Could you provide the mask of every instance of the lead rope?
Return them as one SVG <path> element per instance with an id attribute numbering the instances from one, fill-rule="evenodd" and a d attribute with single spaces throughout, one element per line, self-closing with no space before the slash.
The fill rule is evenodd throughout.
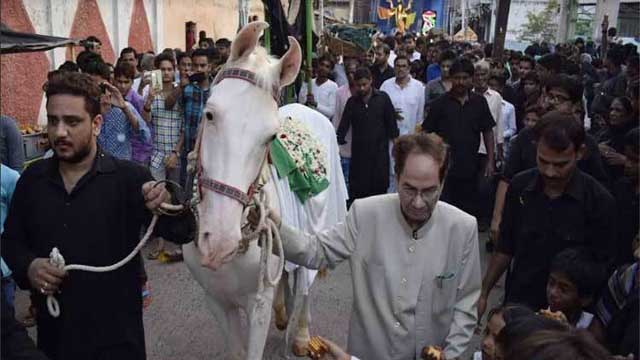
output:
<path id="1" fill-rule="evenodd" d="M 75 270 L 100 273 L 113 271 L 119 269 L 133 259 L 144 246 L 152 234 L 156 225 L 159 215 L 154 214 L 145 234 L 134 249 L 124 258 L 115 264 L 107 266 L 94 266 L 75 264 L 65 265 L 65 260 L 57 247 L 52 248 L 49 258 L 49 263 L 62 270 L 67 271 Z M 46 301 L 48 310 L 51 316 L 55 318 L 59 317 L 60 313 L 60 307 L 59 303 L 53 294 L 49 294 Z M 162 203 L 157 213 L 172 216 L 185 209 L 183 205 L 178 205 Z M 157 182 L 155 186 L 168 181 Z"/>
<path id="2" fill-rule="evenodd" d="M 247 243 L 257 240 L 261 249 L 260 258 L 260 265 L 258 285 L 259 292 L 264 291 L 264 282 L 273 287 L 277 286 L 281 278 L 285 263 L 283 246 L 278 226 L 268 215 L 270 210 L 266 204 L 270 202 L 266 191 L 261 189 L 253 195 L 253 200 L 259 215 L 259 222 L 254 231 L 243 236 L 242 242 Z M 277 248 L 277 252 L 278 262 L 275 274 L 272 273 L 269 266 L 269 260 L 270 256 L 273 252 L 274 244 Z"/>

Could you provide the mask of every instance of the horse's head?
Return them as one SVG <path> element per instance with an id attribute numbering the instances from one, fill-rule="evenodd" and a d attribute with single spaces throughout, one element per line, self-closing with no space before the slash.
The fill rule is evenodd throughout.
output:
<path id="1" fill-rule="evenodd" d="M 274 97 L 274 91 L 293 82 L 299 71 L 301 60 L 300 46 L 294 38 L 289 38 L 290 48 L 280 60 L 269 57 L 264 49 L 257 46 L 259 37 L 268 24 L 263 22 L 251 22 L 240 31 L 231 46 L 231 53 L 228 61 L 220 72 L 211 89 L 211 94 L 203 112 L 200 149 L 201 181 L 204 176 L 226 186 L 224 190 L 234 188 L 246 193 L 259 175 L 269 144 L 279 128 L 278 105 Z M 199 230 L 197 244 L 202 254 L 202 264 L 215 270 L 232 259 L 238 248 L 241 238 L 241 226 L 244 204 L 239 200 L 219 192 L 203 189 L 198 207 L 199 217 Z M 225 77 L 224 70 L 239 69 L 249 71 L 234 77 L 229 71 Z M 248 73 L 254 75 L 254 84 L 246 78 Z"/>

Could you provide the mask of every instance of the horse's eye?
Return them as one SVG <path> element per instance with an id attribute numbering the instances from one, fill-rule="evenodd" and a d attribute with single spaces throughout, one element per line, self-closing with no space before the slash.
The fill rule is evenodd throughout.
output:
<path id="1" fill-rule="evenodd" d="M 208 110 L 205 114 L 205 115 L 207 119 L 207 120 L 212 121 L 213 119 L 213 114 L 209 111 Z"/>

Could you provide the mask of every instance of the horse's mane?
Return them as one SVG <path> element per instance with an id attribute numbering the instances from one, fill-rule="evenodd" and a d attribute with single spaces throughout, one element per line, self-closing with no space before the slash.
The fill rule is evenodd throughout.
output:
<path id="1" fill-rule="evenodd" d="M 265 48 L 257 46 L 251 54 L 247 57 L 233 61 L 229 60 L 220 70 L 214 80 L 213 84 L 217 83 L 224 69 L 237 68 L 248 70 L 256 74 L 257 81 L 257 86 L 271 93 L 274 88 L 279 88 L 280 73 L 280 69 L 278 65 L 278 59 L 268 54 Z"/>

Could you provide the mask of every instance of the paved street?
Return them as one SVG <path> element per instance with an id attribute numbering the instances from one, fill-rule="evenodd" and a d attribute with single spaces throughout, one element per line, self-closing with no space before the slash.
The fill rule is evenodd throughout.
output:
<path id="1" fill-rule="evenodd" d="M 148 356 L 149 360 L 163 360 L 176 359 L 185 360 L 224 359 L 224 337 L 214 321 L 213 316 L 206 310 L 201 289 L 183 263 L 169 264 L 161 264 L 156 261 L 147 261 L 146 265 L 154 301 L 144 314 Z M 347 263 L 343 263 L 336 269 L 330 272 L 326 278 L 317 280 L 313 286 L 311 308 L 312 318 L 311 335 L 321 335 L 331 339 L 344 346 L 347 339 L 347 330 L 352 296 L 350 278 L 350 270 Z M 285 359 L 284 333 L 277 330 L 272 322 L 265 352 L 265 359 Z M 25 312 L 26 300 L 25 292 L 20 292 L 17 297 L 18 314 Z M 464 359 L 470 359 L 473 350 L 477 348 L 478 340 L 476 335 L 473 343 Z M 486 266 L 486 254 L 483 244 L 481 248 L 483 270 Z M 502 291 L 496 291 L 492 302 L 495 303 L 495 297 L 500 296 Z M 486 234 L 481 234 L 481 244 L 485 243 Z M 31 333 L 35 338 L 35 331 L 32 327 Z"/>

